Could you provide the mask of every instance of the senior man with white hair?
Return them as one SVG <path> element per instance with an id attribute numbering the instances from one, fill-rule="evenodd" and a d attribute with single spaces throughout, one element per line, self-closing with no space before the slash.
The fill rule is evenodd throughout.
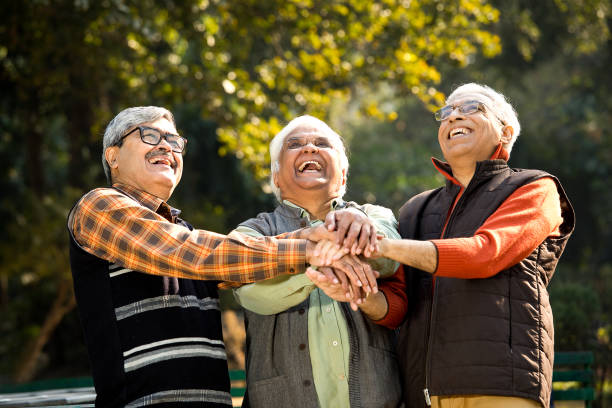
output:
<path id="1" fill-rule="evenodd" d="M 379 323 L 389 327 L 401 325 L 398 346 L 404 386 L 404 402 L 407 407 L 525 407 L 549 406 L 551 390 L 554 334 L 552 312 L 548 297 L 547 287 L 575 223 L 572 207 L 558 179 L 544 171 L 515 169 L 508 167 L 509 154 L 520 130 L 516 112 L 503 96 L 489 87 L 471 83 L 459 87 L 448 97 L 447 105 L 436 112 L 434 117 L 440 122 L 438 140 L 447 164 L 433 158 L 434 167 L 447 179 L 445 186 L 419 194 L 408 201 L 400 211 L 399 223 L 402 240 L 381 240 L 379 254 L 403 263 L 403 271 L 396 276 L 405 283 L 382 284 L 380 292 L 369 297 L 367 303 L 380 304 L 383 311 L 389 305 L 390 312 Z"/>
<path id="2" fill-rule="evenodd" d="M 246 310 L 247 342 L 247 380 L 246 405 L 252 407 L 396 407 L 400 401 L 399 370 L 393 348 L 393 331 L 375 324 L 358 310 L 353 310 L 345 303 L 338 303 L 316 288 L 305 274 L 243 286 L 235 291 L 236 298 Z M 270 145 L 272 177 L 271 182 L 279 203 L 274 212 L 261 214 L 241 224 L 236 231 L 255 236 L 269 236 L 296 230 L 304 226 L 321 224 L 326 218 L 336 226 L 342 242 L 352 250 L 345 257 L 347 262 L 356 261 L 356 253 L 369 253 L 378 234 L 394 239 L 399 238 L 396 221 L 391 211 L 379 206 L 348 203 L 342 200 L 346 187 L 348 161 L 342 139 L 325 123 L 311 116 L 302 116 L 293 120 L 275 136 Z M 380 257 L 372 266 L 383 276 L 393 275 L 398 263 Z M 370 293 L 376 284 L 363 279 L 363 287 Z M 341 300 L 346 301 L 346 291 L 342 290 Z"/>

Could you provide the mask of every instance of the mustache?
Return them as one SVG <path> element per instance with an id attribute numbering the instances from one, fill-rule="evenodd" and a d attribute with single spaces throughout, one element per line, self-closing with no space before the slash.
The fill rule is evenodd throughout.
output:
<path id="1" fill-rule="evenodd" d="M 159 148 L 148 152 L 145 156 L 145 159 L 148 160 L 158 156 L 162 156 L 168 159 L 172 163 L 172 167 L 176 167 L 177 164 L 172 154 L 166 151 L 167 150 L 159 149 Z"/>

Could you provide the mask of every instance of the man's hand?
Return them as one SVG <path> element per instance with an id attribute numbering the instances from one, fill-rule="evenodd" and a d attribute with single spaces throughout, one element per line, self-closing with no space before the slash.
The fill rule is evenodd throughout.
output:
<path id="1" fill-rule="evenodd" d="M 306 247 L 306 262 L 315 266 L 325 266 L 330 265 L 334 262 L 337 261 L 345 255 L 347 251 L 342 247 L 330 241 L 320 241 L 316 243 L 308 240 Z"/>
<path id="2" fill-rule="evenodd" d="M 323 240 L 334 241 L 336 237 L 336 233 L 329 230 L 323 223 L 315 227 L 304 228 L 299 231 L 297 238 L 304 239 L 308 239 L 309 241 L 318 242 Z"/>
<path id="3" fill-rule="evenodd" d="M 357 297 L 362 298 L 361 293 L 376 293 L 378 290 L 376 279 L 379 275 L 378 271 L 373 270 L 369 264 L 363 261 L 356 256 L 351 254 L 347 254 L 340 259 L 332 261 L 329 265 L 333 269 L 323 269 L 322 271 L 330 283 L 340 284 L 347 298 Z"/>
<path id="4" fill-rule="evenodd" d="M 372 220 L 366 216 L 363 212 L 353 208 L 349 208 L 328 213 L 325 220 L 325 225 L 328 231 L 336 231 L 335 242 L 350 250 L 352 254 L 357 255 L 364 253 L 364 255 L 369 257 L 371 253 L 377 251 L 378 245 L 376 234 L 376 229 Z"/>
<path id="5" fill-rule="evenodd" d="M 308 268 L 306 271 L 306 276 L 319 288 L 328 296 L 334 300 L 341 302 L 349 302 L 352 309 L 356 311 L 361 303 L 365 302 L 367 295 L 361 288 L 357 288 L 357 293 L 355 293 L 352 286 L 349 286 L 349 291 L 348 293 L 341 283 L 334 283 L 337 279 L 333 269 L 329 267 L 321 267 L 316 270 L 312 268 Z"/>

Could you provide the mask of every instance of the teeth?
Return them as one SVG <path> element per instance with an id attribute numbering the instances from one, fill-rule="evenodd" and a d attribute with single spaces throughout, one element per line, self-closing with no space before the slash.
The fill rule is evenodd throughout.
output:
<path id="1" fill-rule="evenodd" d="M 454 128 L 450 133 L 450 137 L 453 137 L 457 135 L 461 134 L 461 135 L 469 133 L 469 130 L 465 128 Z"/>
<path id="2" fill-rule="evenodd" d="M 315 165 L 317 170 L 321 170 L 322 167 L 321 166 L 318 162 L 314 161 L 306 161 L 300 165 L 298 169 L 300 172 L 304 170 L 305 167 L 309 164 L 313 164 Z"/>
<path id="3" fill-rule="evenodd" d="M 156 158 L 150 161 L 152 162 L 150 163 L 155 164 L 164 164 L 170 166 L 172 165 L 170 160 L 163 158 Z"/>

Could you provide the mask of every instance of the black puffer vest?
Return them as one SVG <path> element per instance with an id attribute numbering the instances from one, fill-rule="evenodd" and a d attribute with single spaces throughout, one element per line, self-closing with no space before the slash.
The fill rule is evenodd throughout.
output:
<path id="1" fill-rule="evenodd" d="M 546 289 L 567 241 L 574 227 L 574 212 L 557 178 L 541 171 L 512 169 L 502 160 L 488 160 L 477 164 L 476 172 L 456 206 L 447 225 L 444 238 L 470 237 L 517 188 L 544 177 L 550 177 L 557 183 L 563 219 L 560 237 L 548 238 L 521 262 L 487 279 L 459 279 L 438 277 L 432 291 L 432 274 L 405 266 L 409 306 L 407 318 L 400 330 L 398 346 L 403 378 L 404 398 L 407 407 L 426 407 L 425 390 L 431 395 L 494 395 L 523 397 L 540 401 L 545 407 L 549 406 L 551 388 L 554 340 L 553 317 Z M 423 240 L 440 238 L 448 214 L 461 188 L 449 181 L 446 186 L 417 195 L 407 202 L 400 211 L 400 233 L 403 238 Z M 436 163 L 449 173 L 449 165 Z"/>

